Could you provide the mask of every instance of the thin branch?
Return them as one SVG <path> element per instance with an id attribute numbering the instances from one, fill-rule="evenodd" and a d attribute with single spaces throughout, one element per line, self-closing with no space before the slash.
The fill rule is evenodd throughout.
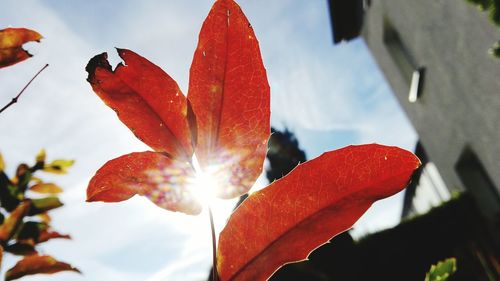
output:
<path id="1" fill-rule="evenodd" d="M 39 70 L 16 96 L 6 105 L 2 108 L 0 109 L 0 113 L 1 113 L 14 104 L 17 103 L 18 100 L 23 93 L 27 88 L 39 74 L 49 66 L 49 64 L 46 64 L 43 68 Z"/>
<path id="2" fill-rule="evenodd" d="M 210 206 L 208 206 L 209 215 L 210 219 L 211 230 L 212 236 L 212 259 L 213 263 L 212 270 L 212 281 L 217 281 L 219 280 L 217 270 L 217 266 L 216 247 L 216 237 L 214 224 L 213 215 Z"/>

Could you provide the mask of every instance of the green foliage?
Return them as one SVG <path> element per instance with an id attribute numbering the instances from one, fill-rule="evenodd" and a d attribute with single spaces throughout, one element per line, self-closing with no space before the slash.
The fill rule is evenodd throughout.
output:
<path id="1" fill-rule="evenodd" d="M 476 6 L 480 11 L 484 11 L 488 12 L 489 16 L 489 17 L 493 23 L 494 23 L 498 26 L 500 26 L 500 15 L 499 11 L 500 5 L 500 1 L 498 0 L 468 0 L 466 1 Z"/>
<path id="2" fill-rule="evenodd" d="M 54 261 L 52 268 L 47 261 L 54 259 L 49 256 L 39 256 L 36 246 L 53 238 L 61 238 L 70 239 L 68 235 L 59 234 L 51 229 L 49 211 L 61 207 L 63 204 L 56 195 L 62 191 L 56 184 L 46 183 L 34 175 L 40 172 L 45 172 L 59 174 L 66 172 L 74 162 L 67 160 L 55 160 L 47 164 L 45 160 L 45 151 L 41 150 L 36 157 L 35 164 L 31 166 L 25 163 L 19 164 L 13 177 L 9 177 L 4 170 L 6 165 L 0 153 L 0 251 L 0 261 L 4 252 L 24 257 L 16 265 L 8 270 L 5 280 L 13 280 L 28 275 L 40 273 L 53 273 L 64 270 L 78 271 L 67 264 Z M 34 194 L 37 198 L 31 198 Z"/>
<path id="3" fill-rule="evenodd" d="M 479 10 L 487 12 L 492 23 L 499 27 L 500 27 L 500 0 L 465 0 L 468 2 L 476 6 Z M 488 51 L 489 54 L 496 58 L 500 58 L 500 41 L 497 41 Z"/>
<path id="4" fill-rule="evenodd" d="M 456 272 L 457 268 L 456 263 L 456 259 L 454 258 L 448 258 L 448 259 L 441 261 L 434 265 L 432 265 L 429 271 L 426 275 L 425 281 L 444 281 L 448 280 L 449 277 Z"/>
<path id="5" fill-rule="evenodd" d="M 467 0 L 468 3 L 475 5 L 479 10 L 484 11 L 488 10 L 491 5 L 493 1 L 491 0 Z"/>
<path id="6" fill-rule="evenodd" d="M 489 49 L 489 53 L 493 56 L 497 58 L 500 58 L 500 40 L 498 41 Z"/>

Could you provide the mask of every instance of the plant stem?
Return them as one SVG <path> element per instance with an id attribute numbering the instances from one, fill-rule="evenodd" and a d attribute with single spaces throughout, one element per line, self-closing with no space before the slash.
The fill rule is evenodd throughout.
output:
<path id="1" fill-rule="evenodd" d="M 1 113 L 9 107 L 17 102 L 19 98 L 23 93 L 26 89 L 41 72 L 46 69 L 49 65 L 47 63 L 43 68 L 39 70 L 16 96 L 6 105 L 2 108 L 0 109 L 0 113 Z"/>
<path id="2" fill-rule="evenodd" d="M 212 281 L 217 281 L 219 280 L 217 270 L 217 266 L 216 247 L 216 237 L 214 224 L 213 215 L 210 206 L 208 206 L 209 215 L 211 228 L 212 240 L 212 260 L 213 264 L 212 271 Z"/>

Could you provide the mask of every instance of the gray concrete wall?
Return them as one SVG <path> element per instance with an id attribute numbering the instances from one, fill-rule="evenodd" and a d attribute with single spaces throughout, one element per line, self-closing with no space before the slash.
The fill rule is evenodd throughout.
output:
<path id="1" fill-rule="evenodd" d="M 500 185 L 500 60 L 491 57 L 487 52 L 494 42 L 500 38 L 500 30 L 489 21 L 486 13 L 481 12 L 463 0 L 373 0 L 365 15 L 363 36 L 373 54 L 418 133 L 431 161 L 435 163 L 449 188 L 453 190 L 461 190 L 464 186 L 454 168 L 464 147 L 468 144 L 479 158 L 499 193 Z M 388 20 L 397 31 L 407 51 L 417 65 L 426 68 L 425 78 L 422 94 L 416 103 L 408 103 L 409 85 L 391 56 L 383 40 L 384 18 Z"/>

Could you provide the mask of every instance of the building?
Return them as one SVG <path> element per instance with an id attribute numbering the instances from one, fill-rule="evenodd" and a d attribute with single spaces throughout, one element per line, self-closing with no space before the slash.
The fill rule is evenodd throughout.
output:
<path id="1" fill-rule="evenodd" d="M 422 0 L 416 1 L 364 0 L 329 0 L 334 42 L 347 41 L 359 35 L 363 38 L 385 76 L 401 106 L 411 121 L 419 136 L 415 151 L 424 164 L 406 191 L 402 217 L 409 218 L 424 214 L 459 194 L 465 194 L 467 199 L 451 204 L 442 216 L 429 216 L 430 224 L 409 224 L 416 228 L 405 234 L 409 242 L 420 237 L 410 233 L 434 232 L 429 226 L 446 224 L 451 221 L 458 223 L 448 230 L 450 239 L 462 235 L 454 232 L 470 228 L 471 221 L 481 222 L 477 226 L 486 237 L 478 233 L 456 241 L 455 246 L 441 248 L 442 254 L 457 255 L 463 254 L 477 257 L 462 261 L 462 265 L 485 277 L 476 280 L 499 280 L 500 272 L 499 259 L 500 251 L 500 59 L 488 53 L 488 49 L 500 38 L 500 0 Z M 408 226 L 401 226 L 385 234 L 393 236 Z M 488 13 L 482 12 L 474 3 L 490 8 Z M 486 242 L 481 249 L 468 247 Z M 463 216 L 468 213 L 477 215 L 467 220 Z M 445 239 L 441 232 L 435 239 Z M 483 263 L 484 267 L 475 265 Z M 374 234 L 379 237 L 384 234 Z"/>
<path id="2" fill-rule="evenodd" d="M 330 0 L 330 5 L 335 42 L 352 38 L 352 31 L 343 35 L 345 28 L 341 25 L 358 26 L 359 18 L 364 22 L 357 31 L 364 39 L 392 88 L 395 95 L 418 133 L 420 140 L 416 151 L 425 164 L 420 182 L 408 189 L 404 215 L 424 212 L 443 201 L 447 201 L 452 193 L 467 191 L 479 204 L 481 212 L 500 236 L 500 91 L 500 60 L 488 54 L 486 50 L 500 37 L 500 30 L 487 16 L 465 0 L 454 1 L 448 0 L 393 1 L 385 0 L 361 1 L 346 1 Z M 336 14 L 341 14 L 340 9 L 347 9 L 347 14 L 356 15 L 351 20 L 335 21 Z M 350 8 L 346 8 L 341 2 L 351 2 Z M 425 193 L 419 189 L 429 189 Z"/>

